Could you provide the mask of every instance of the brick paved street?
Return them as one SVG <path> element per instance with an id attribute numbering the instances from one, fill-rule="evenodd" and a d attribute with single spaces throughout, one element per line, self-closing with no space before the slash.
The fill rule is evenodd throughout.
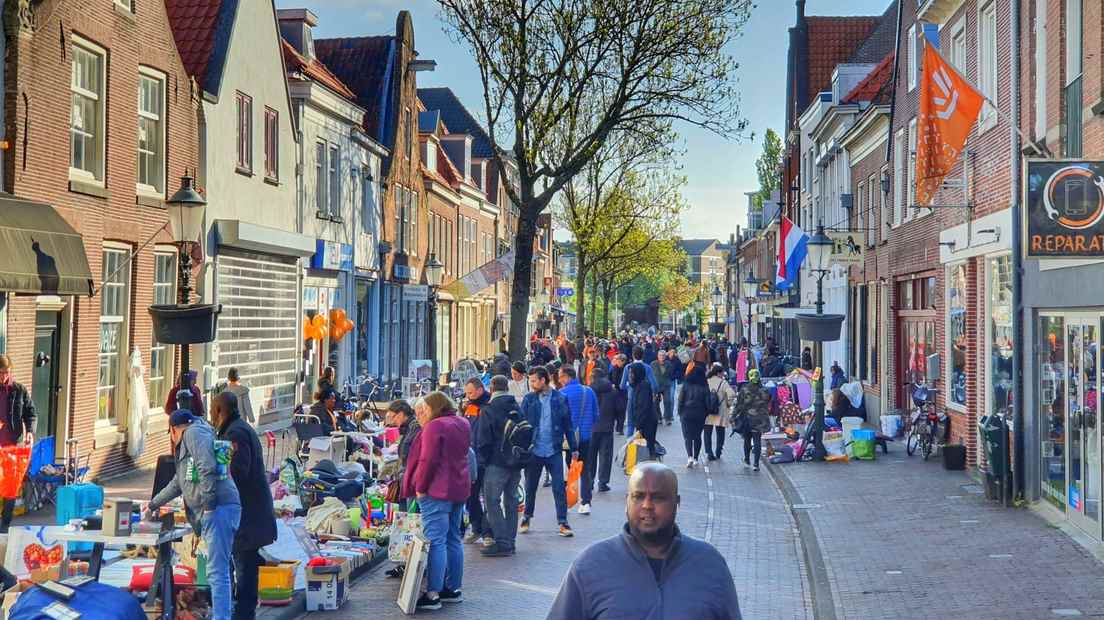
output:
<path id="1" fill-rule="evenodd" d="M 706 472 L 698 469 L 687 473 L 679 426 L 660 428 L 659 439 L 670 451 L 667 460 L 680 474 L 682 505 L 679 511 L 679 525 L 690 535 L 711 540 L 728 558 L 746 618 L 787 620 L 811 618 L 799 560 L 800 554 L 794 523 L 783 505 L 782 496 L 765 470 L 756 474 L 738 464 L 738 444 L 731 442 L 723 460 Z M 573 558 L 590 543 L 616 533 L 624 522 L 625 477 L 615 472 L 609 494 L 595 494 L 592 516 L 569 515 L 577 536 L 563 540 L 556 535 L 552 499 L 547 489 L 540 494 L 532 533 L 519 537 L 518 554 L 512 558 L 492 559 L 480 558 L 473 547 L 465 547 L 464 603 L 421 615 L 448 618 L 542 618 L 550 606 L 562 578 Z M 348 603 L 340 612 L 310 614 L 310 618 L 404 618 L 395 603 L 399 581 L 384 579 L 382 572 L 391 565 L 387 563 L 355 584 Z"/>
<path id="2" fill-rule="evenodd" d="M 890 619 L 904 618 L 1039 619 L 1075 615 L 1104 616 L 1104 601 L 1097 588 L 1104 576 L 1104 565 L 1069 537 L 1027 509 L 1001 509 L 998 503 L 985 500 L 981 487 L 962 473 L 944 471 L 937 459 L 924 463 L 917 456 L 909 459 L 899 447 L 874 462 L 854 462 L 846 464 L 790 464 L 772 467 L 790 480 L 811 522 L 824 559 L 824 567 L 833 593 L 835 618 Z"/>

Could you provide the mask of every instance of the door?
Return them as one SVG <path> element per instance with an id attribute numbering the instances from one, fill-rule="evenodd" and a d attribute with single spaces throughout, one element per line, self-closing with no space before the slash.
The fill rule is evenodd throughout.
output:
<path id="1" fill-rule="evenodd" d="M 36 437 L 46 437 L 54 434 L 56 428 L 59 385 L 58 381 L 60 356 L 60 313 L 56 311 L 37 311 L 36 316 L 32 382 L 32 395 L 37 415 L 36 426 L 34 433 Z"/>
<path id="2" fill-rule="evenodd" d="M 906 411 L 913 409 L 912 391 L 909 385 L 911 382 L 926 383 L 927 371 L 927 356 L 935 351 L 935 324 L 934 319 L 922 316 L 901 316 L 898 321 L 897 375 L 901 385 L 898 391 L 898 407 Z"/>
<path id="3" fill-rule="evenodd" d="M 1072 315 L 1066 320 L 1066 361 L 1067 375 L 1066 400 L 1068 439 L 1068 480 L 1067 501 L 1071 522 L 1097 538 L 1101 538 L 1101 437 L 1099 419 L 1099 347 L 1101 320 L 1098 316 Z"/>

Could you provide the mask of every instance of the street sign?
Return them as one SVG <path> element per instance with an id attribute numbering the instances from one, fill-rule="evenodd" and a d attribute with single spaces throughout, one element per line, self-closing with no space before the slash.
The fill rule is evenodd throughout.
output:
<path id="1" fill-rule="evenodd" d="M 428 285 L 418 285 L 408 284 L 403 286 L 402 295 L 404 301 L 423 302 L 428 301 Z"/>
<path id="2" fill-rule="evenodd" d="M 829 264 L 845 266 L 862 264 L 864 248 L 862 233 L 845 231 L 827 231 L 826 233 L 833 243 L 832 251 L 829 257 Z"/>
<path id="3" fill-rule="evenodd" d="M 1098 257 L 1104 254 L 1104 161 L 1046 160 L 1027 160 L 1025 181 L 1024 244 L 1026 259 L 1057 258 Z"/>
<path id="4" fill-rule="evenodd" d="M 566 297 L 570 297 L 574 295 L 574 288 L 556 288 L 556 296 L 562 298 Z"/>

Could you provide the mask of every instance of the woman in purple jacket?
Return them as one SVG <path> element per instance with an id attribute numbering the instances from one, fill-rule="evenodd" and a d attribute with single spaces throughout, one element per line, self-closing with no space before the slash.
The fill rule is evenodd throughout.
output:
<path id="1" fill-rule="evenodd" d="M 424 533 L 430 544 L 427 572 L 427 592 L 417 601 L 417 608 L 425 610 L 439 609 L 442 602 L 456 603 L 462 601 L 461 586 L 463 571 L 463 548 L 460 530 L 464 507 L 471 488 L 468 454 L 471 443 L 469 422 L 456 414 L 456 406 L 448 396 L 441 392 L 434 392 L 424 397 L 424 404 L 429 410 L 429 420 L 411 447 L 405 483 L 413 485 L 422 518 Z"/>

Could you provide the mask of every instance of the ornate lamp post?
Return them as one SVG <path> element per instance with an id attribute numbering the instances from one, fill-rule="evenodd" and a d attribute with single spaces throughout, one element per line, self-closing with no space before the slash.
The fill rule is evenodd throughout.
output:
<path id="1" fill-rule="evenodd" d="M 714 323 L 718 323 L 719 319 L 718 315 L 720 306 L 723 304 L 724 296 L 718 285 L 715 284 L 712 294 L 712 298 L 714 313 Z"/>
<path id="2" fill-rule="evenodd" d="M 829 272 L 829 260 L 832 252 L 833 242 L 825 233 L 822 223 L 808 243 L 808 257 L 810 269 L 817 279 L 816 315 L 802 314 L 798 316 L 802 339 L 814 341 L 815 348 L 814 355 L 818 368 L 823 364 L 823 342 L 839 340 L 840 326 L 844 317 L 840 315 L 825 315 L 823 311 L 824 306 L 823 293 L 823 280 Z M 824 418 L 825 414 L 824 383 L 824 369 L 819 368 L 820 378 L 815 383 L 814 410 L 814 460 L 823 460 L 826 454 L 823 444 Z"/>
<path id="3" fill-rule="evenodd" d="M 741 284 L 743 294 L 747 301 L 748 309 L 748 342 L 749 346 L 753 344 L 755 340 L 752 336 L 752 330 L 756 329 L 754 322 L 753 300 L 757 297 L 760 282 L 754 275 L 753 269 L 749 268 L 748 274 Z"/>
<path id="4" fill-rule="evenodd" d="M 444 266 L 437 258 L 435 254 L 431 254 L 424 268 L 426 279 L 429 289 L 427 308 L 428 309 L 427 334 L 428 341 L 427 348 L 431 362 L 433 380 L 439 383 L 436 345 L 436 318 L 438 303 L 438 291 L 443 279 Z"/>

